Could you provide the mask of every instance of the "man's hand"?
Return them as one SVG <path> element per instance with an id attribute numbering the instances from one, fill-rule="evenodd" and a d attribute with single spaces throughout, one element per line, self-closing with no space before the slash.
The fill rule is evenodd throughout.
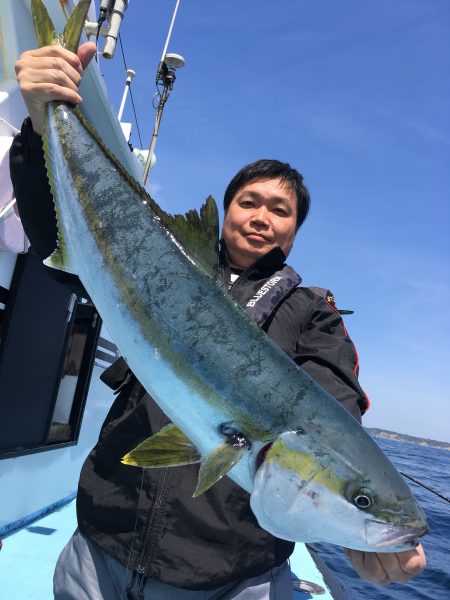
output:
<path id="1" fill-rule="evenodd" d="M 19 58 L 15 65 L 18 83 L 32 122 L 33 128 L 37 134 L 42 135 L 45 110 L 48 102 L 55 100 L 63 100 L 75 105 L 82 100 L 78 92 L 78 87 L 81 81 L 83 70 L 89 63 L 96 51 L 96 45 L 92 42 L 87 42 L 79 47 L 77 55 L 59 46 L 49 46 L 24 52 Z"/>
<path id="2" fill-rule="evenodd" d="M 409 551 L 398 553 L 372 553 L 353 550 L 345 549 L 347 555 L 353 567 L 360 577 L 372 583 L 383 585 L 387 585 L 391 583 L 405 583 L 413 577 L 422 573 L 426 565 L 426 558 L 423 548 L 420 544 L 414 549 Z"/>

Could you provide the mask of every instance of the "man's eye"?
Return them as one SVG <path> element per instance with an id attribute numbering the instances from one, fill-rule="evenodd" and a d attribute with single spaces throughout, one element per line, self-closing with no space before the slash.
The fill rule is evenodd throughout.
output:
<path id="1" fill-rule="evenodd" d="M 277 214 L 281 216 L 287 216 L 288 214 L 286 210 L 281 208 L 275 208 L 274 211 Z"/>
<path id="2" fill-rule="evenodd" d="M 245 208 L 254 206 L 253 205 L 253 202 L 249 200 L 243 200 L 245 201 L 241 201 L 240 205 Z"/>

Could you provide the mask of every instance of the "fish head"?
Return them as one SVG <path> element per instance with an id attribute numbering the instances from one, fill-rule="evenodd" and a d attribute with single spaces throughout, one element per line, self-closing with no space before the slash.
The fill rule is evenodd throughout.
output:
<path id="1" fill-rule="evenodd" d="M 257 466 L 251 498 L 251 507 L 261 527 L 279 538 L 297 542 L 326 542 L 353 549 L 374 552 L 398 552 L 413 549 L 417 544 L 417 539 L 428 531 L 425 515 L 417 503 L 407 484 L 389 460 L 365 431 L 360 426 L 356 431 L 360 439 L 349 439 L 342 435 L 329 443 L 325 443 L 323 437 L 319 444 L 319 436 L 300 434 L 296 431 L 282 433 L 266 450 L 261 464 Z"/>

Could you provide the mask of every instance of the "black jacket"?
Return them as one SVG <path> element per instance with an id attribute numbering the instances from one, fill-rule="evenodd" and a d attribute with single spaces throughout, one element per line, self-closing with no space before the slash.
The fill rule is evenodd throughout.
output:
<path id="1" fill-rule="evenodd" d="M 129 370 L 117 380 L 118 394 L 103 424 L 97 444 L 84 463 L 80 478 L 77 500 L 78 523 L 81 532 L 121 563 L 146 576 L 186 589 L 209 589 L 258 575 L 285 561 L 293 550 L 294 544 L 273 537 L 259 527 L 249 507 L 249 496 L 226 476 L 199 498 L 191 498 L 197 479 L 198 466 L 141 470 L 120 464 L 121 457 L 138 443 L 167 424 L 168 420 Z M 337 311 L 323 299 L 306 288 L 293 288 L 261 325 L 269 336 L 358 419 L 367 407 L 367 400 L 357 381 L 357 355 Z M 22 221 L 35 253 L 41 258 L 48 256 L 55 246 L 56 229 L 50 193 L 44 169 L 40 141 L 26 122 L 11 148 L 11 173 Z M 284 263 L 282 250 L 274 250 L 242 274 L 229 291 L 243 307 Z M 58 274 L 59 279 L 75 288 L 81 284 L 71 275 Z M 223 252 L 221 263 L 222 276 L 227 280 L 229 268 Z"/>

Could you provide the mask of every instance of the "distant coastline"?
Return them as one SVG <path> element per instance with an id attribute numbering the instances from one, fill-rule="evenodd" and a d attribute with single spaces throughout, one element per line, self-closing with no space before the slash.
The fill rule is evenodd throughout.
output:
<path id="1" fill-rule="evenodd" d="M 450 443 L 427 439 L 426 438 L 416 437 L 391 431 L 374 428 L 365 428 L 370 435 L 374 437 L 378 437 L 395 441 L 400 441 L 438 449 L 450 451 Z"/>

